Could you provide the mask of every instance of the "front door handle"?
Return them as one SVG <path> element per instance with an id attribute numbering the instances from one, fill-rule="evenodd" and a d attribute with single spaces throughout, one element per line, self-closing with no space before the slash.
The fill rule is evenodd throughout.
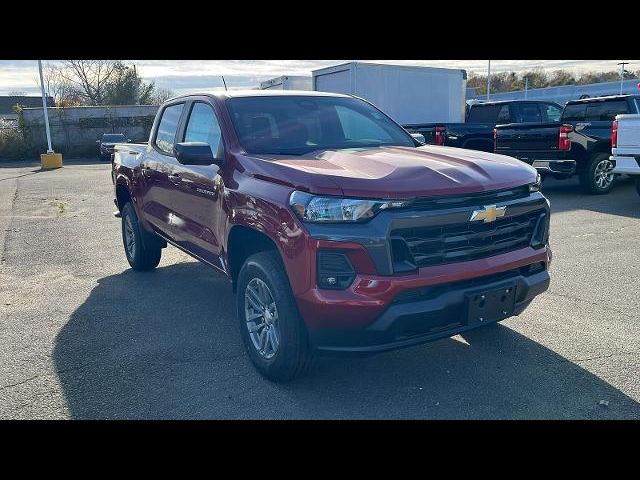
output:
<path id="1" fill-rule="evenodd" d="M 172 182 L 176 184 L 181 182 L 182 180 L 181 176 L 178 174 L 168 174 L 168 179 Z"/>

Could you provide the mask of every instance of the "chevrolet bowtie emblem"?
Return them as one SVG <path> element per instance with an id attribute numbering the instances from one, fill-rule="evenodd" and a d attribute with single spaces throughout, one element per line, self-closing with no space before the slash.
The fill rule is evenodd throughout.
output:
<path id="1" fill-rule="evenodd" d="M 486 223 L 494 222 L 496 219 L 504 216 L 506 211 L 506 206 L 498 207 L 494 205 L 484 206 L 483 209 L 473 211 L 469 220 L 470 221 L 478 221 L 482 220 Z"/>

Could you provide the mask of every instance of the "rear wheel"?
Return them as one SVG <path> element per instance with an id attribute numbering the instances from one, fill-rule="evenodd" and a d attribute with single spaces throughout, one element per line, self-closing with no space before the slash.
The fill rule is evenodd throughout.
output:
<path id="1" fill-rule="evenodd" d="M 584 168 L 580 173 L 580 182 L 582 187 L 586 193 L 595 194 L 605 194 L 609 192 L 613 186 L 615 174 L 613 173 L 614 165 L 609 159 L 609 153 L 601 153 L 591 156 Z"/>
<path id="2" fill-rule="evenodd" d="M 147 233 L 140 225 L 136 214 L 132 204 L 128 201 L 122 209 L 122 237 L 127 261 L 134 270 L 144 271 L 153 269 L 159 264 L 161 257 L 161 245 L 154 239 L 152 234 Z"/>
<path id="3" fill-rule="evenodd" d="M 269 251 L 255 254 L 248 258 L 241 269 L 238 278 L 237 312 L 241 335 L 247 351 L 254 365 L 261 374 L 272 381 L 287 381 L 303 375 L 310 368 L 313 358 L 312 348 L 309 342 L 305 326 L 297 308 L 284 268 L 277 252 Z"/>

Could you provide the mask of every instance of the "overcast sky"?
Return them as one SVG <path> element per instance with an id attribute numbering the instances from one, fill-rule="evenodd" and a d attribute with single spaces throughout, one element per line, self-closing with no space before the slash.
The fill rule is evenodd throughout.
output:
<path id="1" fill-rule="evenodd" d="M 145 60 L 135 62 L 141 75 L 146 81 L 155 81 L 157 86 L 172 89 L 177 95 L 194 90 L 208 90 L 222 87 L 220 75 L 224 75 L 228 86 L 232 88 L 254 88 L 262 81 L 282 75 L 310 75 L 312 70 L 346 62 L 351 60 L 238 60 L 234 61 L 226 60 Z M 519 72 L 539 66 L 547 70 L 566 69 L 577 73 L 590 70 L 603 71 L 617 70 L 619 60 L 492 60 L 492 74 L 504 71 L 515 71 Z M 23 91 L 30 95 L 39 93 L 36 81 L 37 77 L 37 61 L 0 60 L 0 95 L 5 95 L 11 91 Z M 469 72 L 486 73 L 487 60 L 366 60 L 377 63 L 458 68 L 464 68 Z M 640 69 L 640 60 L 632 61 L 626 68 L 634 71 Z"/>

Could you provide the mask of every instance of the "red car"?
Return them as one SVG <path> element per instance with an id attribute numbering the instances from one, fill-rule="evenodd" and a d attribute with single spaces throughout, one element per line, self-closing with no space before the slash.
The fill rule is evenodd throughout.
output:
<path id="1" fill-rule="evenodd" d="M 330 93 L 256 90 L 181 96 L 168 101 L 160 107 L 147 146 L 116 145 L 112 172 L 126 258 L 134 270 L 149 270 L 158 266 L 162 249 L 169 243 L 228 276 L 237 294 L 237 316 L 248 353 L 259 371 L 272 380 L 288 380 L 305 372 L 316 353 L 370 354 L 446 337 L 519 314 L 549 285 L 549 203 L 540 192 L 539 176 L 533 168 L 511 157 L 448 147 L 423 145 L 377 108 L 360 98 Z"/>

